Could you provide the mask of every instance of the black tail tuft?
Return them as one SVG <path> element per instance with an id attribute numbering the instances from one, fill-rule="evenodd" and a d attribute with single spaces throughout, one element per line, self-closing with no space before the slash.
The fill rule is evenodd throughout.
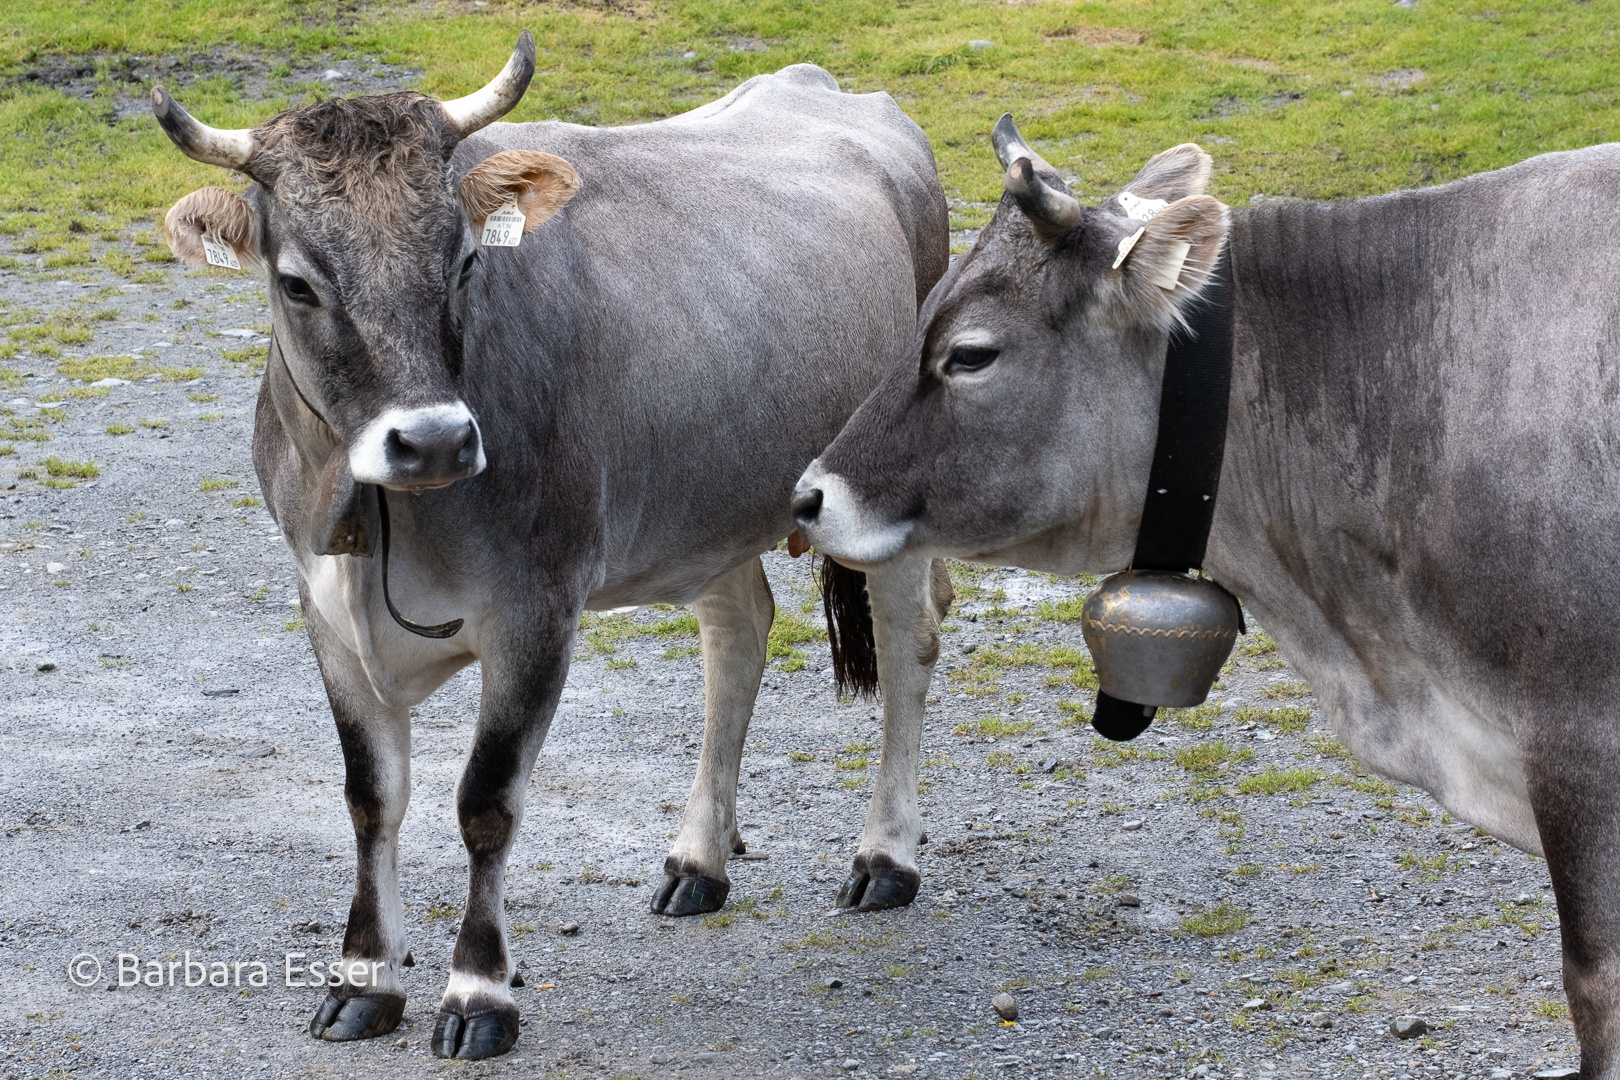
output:
<path id="1" fill-rule="evenodd" d="M 865 573 L 847 568 L 829 557 L 821 557 L 820 579 L 833 667 L 838 693 L 874 698 L 878 690 L 878 674 L 872 612 L 867 594 Z"/>

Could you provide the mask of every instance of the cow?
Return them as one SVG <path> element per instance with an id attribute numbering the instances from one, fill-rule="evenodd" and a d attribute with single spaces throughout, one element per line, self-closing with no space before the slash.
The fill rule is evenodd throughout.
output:
<path id="1" fill-rule="evenodd" d="M 476 94 L 444 102 L 413 92 L 300 105 L 251 130 L 215 130 L 190 117 L 161 87 L 152 92 L 155 114 L 180 151 L 251 178 L 245 194 L 209 187 L 182 198 L 166 215 L 167 239 L 180 258 L 265 268 L 273 338 L 257 406 L 252 457 L 269 508 L 294 556 L 307 625 L 342 744 L 359 863 L 338 978 L 308 1029 L 327 1041 L 375 1037 L 396 1027 L 406 1002 L 399 969 L 409 961 L 397 871 L 398 832 L 409 796 L 410 709 L 468 663 L 482 663 L 481 707 L 454 801 L 469 860 L 469 891 L 430 1045 L 439 1057 L 483 1058 L 509 1051 L 520 1030 L 503 909 L 503 879 L 529 776 L 559 701 L 582 612 L 661 602 L 694 606 L 705 672 L 705 734 L 691 797 L 651 907 L 670 916 L 716 910 L 726 899 L 726 858 L 743 847 L 735 813 L 739 757 L 765 664 L 774 604 L 759 555 L 789 534 L 792 483 L 909 341 L 919 304 L 948 265 L 948 220 L 929 141 L 886 94 L 845 94 L 824 70 L 805 64 L 748 80 L 719 100 L 663 121 L 608 130 L 561 123 L 494 123 L 518 103 L 535 69 L 534 40 L 525 30 L 505 70 Z M 883 694 L 883 756 L 857 856 L 838 902 L 866 910 L 908 903 L 917 890 L 917 773 L 923 708 L 950 586 L 925 559 L 867 574 L 858 605 Z"/>
<path id="2" fill-rule="evenodd" d="M 1561 922 L 1565 986 L 1587 1080 L 1620 1077 L 1620 731 L 1614 716 L 1620 672 L 1620 225 L 1611 209 L 1620 181 L 1620 144 L 1549 154 L 1441 186 L 1339 202 L 1268 201 L 1231 211 L 1206 193 L 1212 160 L 1192 143 L 1160 152 L 1117 194 L 1085 207 L 1006 119 L 995 134 L 1006 182 L 993 220 L 927 299 L 912 346 L 800 480 L 793 502 L 800 533 L 819 550 L 869 573 L 897 557 L 946 556 L 1067 573 L 1121 571 L 1131 562 L 1147 491 L 1169 335 L 1205 304 L 1213 274 L 1230 275 L 1231 387 L 1225 449 L 1203 570 L 1249 605 L 1313 689 L 1336 733 L 1365 765 L 1428 791 L 1454 815 L 1547 860 Z"/>

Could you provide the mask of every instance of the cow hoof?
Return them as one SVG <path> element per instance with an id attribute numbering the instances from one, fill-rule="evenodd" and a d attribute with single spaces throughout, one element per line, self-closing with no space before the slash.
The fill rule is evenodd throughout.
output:
<path id="1" fill-rule="evenodd" d="M 392 1032 L 401 1021 L 407 999 L 403 995 L 383 994 L 340 999 L 329 993 L 310 1022 L 308 1030 L 312 1036 L 328 1041 L 350 1041 L 371 1038 Z"/>
<path id="2" fill-rule="evenodd" d="M 879 854 L 868 855 L 864 854 L 856 856 L 853 870 L 841 888 L 835 904 L 840 908 L 854 908 L 859 911 L 872 911 L 907 906 L 914 900 L 920 888 L 920 875 L 917 870 L 897 865 L 888 856 Z"/>
<path id="3" fill-rule="evenodd" d="M 668 916 L 688 916 L 717 911 L 723 906 L 729 893 L 729 881 L 699 875 L 687 876 L 666 873 L 664 880 L 655 891 L 651 904 L 651 912 Z"/>
<path id="4" fill-rule="evenodd" d="M 438 1057 L 465 1060 L 479 1060 L 506 1054 L 516 1043 L 519 1031 L 519 1014 L 516 1006 L 505 1006 L 493 1011 L 466 1017 L 450 1012 L 442 1011 L 438 1014 L 431 1040 L 432 1053 Z"/>

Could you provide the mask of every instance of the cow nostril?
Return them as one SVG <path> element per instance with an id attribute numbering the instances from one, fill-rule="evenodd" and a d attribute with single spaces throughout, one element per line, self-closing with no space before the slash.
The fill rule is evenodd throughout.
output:
<path id="1" fill-rule="evenodd" d="M 816 521 L 823 502 L 823 491 L 817 488 L 795 494 L 790 503 L 790 508 L 798 524 L 809 526 Z"/>
<path id="2" fill-rule="evenodd" d="M 414 439 L 399 429 L 389 430 L 386 441 L 386 453 L 391 463 L 400 468 L 408 470 L 419 468 L 422 463 L 422 454 Z"/>
<path id="3" fill-rule="evenodd" d="M 472 465 L 478 457 L 480 445 L 477 430 L 472 423 L 468 422 L 465 426 L 465 431 L 460 440 L 460 446 L 456 456 L 457 463 L 465 467 Z"/>

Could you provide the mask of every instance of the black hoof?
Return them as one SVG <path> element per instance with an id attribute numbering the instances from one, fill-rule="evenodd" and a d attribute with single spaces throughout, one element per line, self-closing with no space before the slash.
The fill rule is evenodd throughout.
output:
<path id="1" fill-rule="evenodd" d="M 853 871 L 840 889 L 835 904 L 840 908 L 854 908 L 860 911 L 872 911 L 907 906 L 914 900 L 920 888 L 920 873 L 914 869 L 897 865 L 888 856 L 880 854 L 860 854 L 855 858 Z"/>
<path id="2" fill-rule="evenodd" d="M 656 889 L 650 906 L 653 913 L 669 916 L 688 916 L 717 911 L 722 907 L 729 893 L 729 881 L 705 876 L 683 876 L 666 873 L 664 880 Z"/>
<path id="3" fill-rule="evenodd" d="M 392 1032 L 401 1021 L 407 999 L 403 995 L 385 994 L 352 997 L 342 1000 L 329 993 L 310 1022 L 308 1031 L 312 1036 L 329 1041 L 350 1041 L 371 1038 Z"/>
<path id="4" fill-rule="evenodd" d="M 519 1015 L 516 1007 L 506 1007 L 465 1018 L 458 1014 L 441 1011 L 437 1017 L 431 1041 L 432 1051 L 436 1057 L 466 1060 L 478 1060 L 506 1054 L 516 1044 L 519 1030 Z"/>

